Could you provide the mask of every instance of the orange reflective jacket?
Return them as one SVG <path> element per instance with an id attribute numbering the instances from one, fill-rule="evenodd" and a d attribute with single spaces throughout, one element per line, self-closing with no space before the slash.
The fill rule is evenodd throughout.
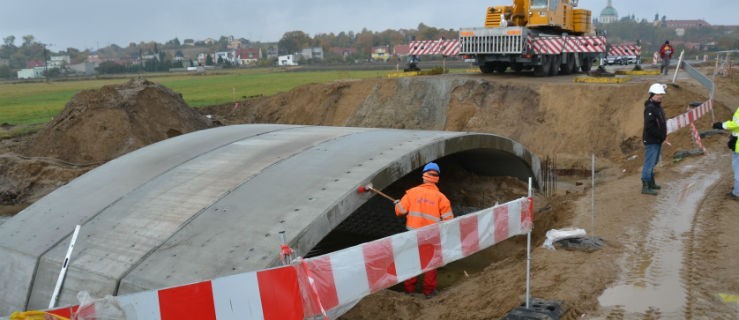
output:
<path id="1" fill-rule="evenodd" d="M 416 187 L 409 189 L 399 202 L 395 205 L 395 211 L 397 216 L 407 215 L 407 220 L 406 225 L 409 230 L 419 228 L 439 222 L 449 220 L 454 217 L 452 211 L 450 202 L 445 195 L 441 193 L 436 185 L 432 183 L 425 183 Z"/>

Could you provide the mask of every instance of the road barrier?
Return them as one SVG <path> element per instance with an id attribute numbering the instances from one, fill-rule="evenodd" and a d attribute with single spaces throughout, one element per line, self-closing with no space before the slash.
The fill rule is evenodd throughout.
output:
<path id="1" fill-rule="evenodd" d="M 333 319 L 345 313 L 365 296 L 390 287 L 430 270 L 435 269 L 480 251 L 511 237 L 529 233 L 533 226 L 533 198 L 524 197 L 509 202 L 419 229 L 409 231 L 312 258 L 293 260 L 290 265 L 253 272 L 237 274 L 180 286 L 94 300 L 88 303 L 44 311 L 48 318 L 63 319 L 84 315 L 89 317 L 105 313 L 105 319 L 116 319 L 116 311 L 121 319 L 149 319 L 153 320 L 188 319 L 311 319 L 316 318 Z M 39 311 L 15 312 L 9 319 L 27 319 L 22 316 Z"/>

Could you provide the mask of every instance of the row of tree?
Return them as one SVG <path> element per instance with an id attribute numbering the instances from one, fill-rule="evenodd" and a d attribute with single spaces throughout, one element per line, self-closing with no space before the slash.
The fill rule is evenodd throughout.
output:
<path id="1" fill-rule="evenodd" d="M 126 48 L 113 44 L 95 50 L 70 48 L 54 52 L 38 41 L 31 35 L 23 36 L 23 43 L 16 45 L 16 39 L 13 35 L 3 38 L 3 44 L 0 48 L 0 59 L 4 59 L 7 63 L 0 63 L 0 78 L 9 78 L 14 76 L 14 72 L 27 66 L 30 61 L 46 61 L 50 55 L 68 55 L 72 64 L 85 62 L 89 55 L 95 54 L 106 60 L 136 61 L 145 55 L 162 55 L 158 62 L 146 62 L 131 66 L 119 62 L 107 64 L 101 69 L 106 72 L 123 70 L 130 71 L 134 69 L 153 70 L 165 69 L 171 67 L 184 67 L 193 65 L 194 56 L 188 56 L 184 52 L 203 53 L 210 53 L 218 51 L 229 51 L 228 47 L 234 38 L 222 36 L 217 40 L 211 42 L 186 40 L 189 45 L 184 45 L 177 37 L 162 44 L 153 42 L 129 43 Z M 244 47 L 262 47 L 264 53 L 270 46 L 279 48 L 279 54 L 289 54 L 301 51 L 304 48 L 321 46 L 327 61 L 332 62 L 346 61 L 343 56 L 331 53 L 329 49 L 334 47 L 353 48 L 356 53 L 346 59 L 351 61 L 369 58 L 372 47 L 381 46 L 391 47 L 397 44 L 407 43 L 413 39 L 457 38 L 456 30 L 434 28 L 420 23 L 417 29 L 386 30 L 381 32 L 375 32 L 365 29 L 357 33 L 351 31 L 337 33 L 318 34 L 313 37 L 301 31 L 287 31 L 277 43 L 268 43 L 252 42 L 246 39 L 238 39 Z M 211 64 L 228 64 L 228 62 L 215 61 Z M 271 61 L 263 61 L 262 64 L 269 65 Z M 146 67 L 147 63 L 156 66 Z"/>

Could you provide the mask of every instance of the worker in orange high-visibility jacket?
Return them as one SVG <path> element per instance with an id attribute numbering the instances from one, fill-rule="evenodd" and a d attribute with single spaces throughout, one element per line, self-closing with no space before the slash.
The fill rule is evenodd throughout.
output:
<path id="1" fill-rule="evenodd" d="M 450 202 L 446 196 L 438 190 L 437 184 L 439 180 L 440 168 L 436 163 L 432 162 L 424 166 L 422 173 L 423 184 L 407 190 L 404 196 L 399 200 L 395 200 L 395 211 L 397 216 L 406 216 L 406 226 L 408 230 L 416 229 L 454 218 Z M 428 298 L 436 295 L 437 277 L 437 270 L 431 270 L 424 273 L 423 293 Z M 410 293 L 415 292 L 415 286 L 418 279 L 414 277 L 405 281 L 405 292 Z"/>

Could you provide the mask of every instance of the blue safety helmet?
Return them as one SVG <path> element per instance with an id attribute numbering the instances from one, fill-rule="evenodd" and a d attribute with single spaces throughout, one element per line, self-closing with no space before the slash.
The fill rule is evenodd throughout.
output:
<path id="1" fill-rule="evenodd" d="M 422 172 L 426 173 L 424 172 L 428 171 L 433 170 L 440 174 L 440 170 L 439 166 L 435 163 L 433 162 L 431 162 L 425 165 Z"/>

